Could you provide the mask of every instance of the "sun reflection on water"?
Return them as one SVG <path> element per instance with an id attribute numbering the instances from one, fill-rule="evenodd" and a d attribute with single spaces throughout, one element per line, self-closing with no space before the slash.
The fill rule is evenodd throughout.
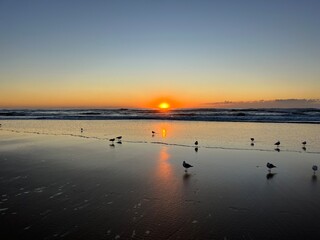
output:
<path id="1" fill-rule="evenodd" d="M 166 129 L 162 129 L 161 133 L 162 131 L 162 138 L 166 138 L 167 134 L 167 130 Z"/>

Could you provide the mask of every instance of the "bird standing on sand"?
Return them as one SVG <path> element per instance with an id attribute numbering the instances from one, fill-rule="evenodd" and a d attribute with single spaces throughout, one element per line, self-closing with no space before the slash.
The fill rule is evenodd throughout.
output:
<path id="1" fill-rule="evenodd" d="M 301 143 L 305 146 L 307 143 L 308 142 L 304 141 Z"/>
<path id="2" fill-rule="evenodd" d="M 81 128 L 81 132 L 83 132 L 83 128 Z"/>
<path id="3" fill-rule="evenodd" d="M 252 142 L 256 139 L 253 138 L 250 138 Z"/>
<path id="4" fill-rule="evenodd" d="M 111 139 L 108 140 L 113 143 L 115 140 L 115 138 L 111 138 Z"/>
<path id="5" fill-rule="evenodd" d="M 267 165 L 266 165 L 269 170 L 270 172 L 272 168 L 276 168 L 276 166 L 271 163 L 268 162 Z"/>
<path id="6" fill-rule="evenodd" d="M 122 136 L 117 136 L 119 137 L 116 137 L 119 142 L 122 138 Z"/>
<path id="7" fill-rule="evenodd" d="M 187 172 L 187 169 L 193 167 L 193 166 L 189 164 L 184 161 L 183 162 L 183 167 L 185 168 L 185 172 Z"/>
<path id="8" fill-rule="evenodd" d="M 196 147 L 198 145 L 198 141 L 195 141 L 194 145 L 195 143 Z"/>
<path id="9" fill-rule="evenodd" d="M 280 145 L 280 141 L 278 141 L 273 145 L 279 146 Z"/>
<path id="10" fill-rule="evenodd" d="M 314 171 L 314 175 L 318 169 L 318 166 L 317 165 L 313 165 L 312 168 L 312 170 Z"/>

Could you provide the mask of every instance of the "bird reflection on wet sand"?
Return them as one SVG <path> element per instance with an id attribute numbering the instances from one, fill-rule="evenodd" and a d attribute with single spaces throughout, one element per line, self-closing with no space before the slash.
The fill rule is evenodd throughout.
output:
<path id="1" fill-rule="evenodd" d="M 183 179 L 183 183 L 186 185 L 188 185 L 191 177 L 193 175 L 191 174 L 186 172 L 185 174 L 184 172 Z"/>
<path id="2" fill-rule="evenodd" d="M 280 152 L 280 147 L 279 149 L 278 147 L 274 149 L 275 151 Z"/>
<path id="3" fill-rule="evenodd" d="M 314 183 L 318 182 L 317 181 L 317 175 L 315 174 L 313 174 L 311 178 L 311 181 Z"/>
<path id="4" fill-rule="evenodd" d="M 198 147 L 197 147 L 194 149 L 196 153 L 197 151 L 198 153 Z"/>
<path id="5" fill-rule="evenodd" d="M 269 172 L 266 176 L 267 179 L 272 179 L 276 174 L 277 173 L 273 173 Z"/>

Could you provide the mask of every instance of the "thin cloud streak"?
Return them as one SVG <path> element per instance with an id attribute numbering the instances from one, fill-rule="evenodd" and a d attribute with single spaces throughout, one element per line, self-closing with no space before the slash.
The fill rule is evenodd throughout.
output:
<path id="1" fill-rule="evenodd" d="M 270 100 L 248 101 L 234 101 L 236 102 L 230 101 L 219 102 L 205 103 L 204 105 L 213 107 L 218 108 L 320 108 L 320 99 L 276 99 L 274 100 Z"/>

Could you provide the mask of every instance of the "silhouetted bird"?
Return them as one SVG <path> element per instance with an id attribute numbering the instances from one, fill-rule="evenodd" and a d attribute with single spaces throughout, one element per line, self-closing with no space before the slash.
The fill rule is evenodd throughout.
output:
<path id="1" fill-rule="evenodd" d="M 196 147 L 198 145 L 198 141 L 195 141 L 194 145 L 195 143 Z"/>
<path id="2" fill-rule="evenodd" d="M 83 132 L 83 128 L 81 128 L 81 132 Z"/>
<path id="3" fill-rule="evenodd" d="M 252 142 L 256 139 L 253 138 L 250 138 Z"/>
<path id="4" fill-rule="evenodd" d="M 115 140 L 115 138 L 111 138 L 111 139 L 108 140 L 113 143 Z"/>
<path id="5" fill-rule="evenodd" d="M 184 166 L 186 173 L 187 171 L 187 169 L 193 167 L 193 166 L 189 164 L 184 161 L 183 162 L 183 168 Z"/>
<path id="6" fill-rule="evenodd" d="M 312 170 L 314 171 L 314 175 L 315 173 L 318 169 L 317 165 L 313 165 L 312 168 Z"/>
<path id="7" fill-rule="evenodd" d="M 279 146 L 280 145 L 280 141 L 278 141 L 273 145 Z"/>
<path id="8" fill-rule="evenodd" d="M 272 168 L 276 168 L 276 166 L 271 163 L 268 162 L 267 165 L 266 165 L 269 170 L 270 172 Z"/>
<path id="9" fill-rule="evenodd" d="M 116 137 L 117 140 L 121 140 L 122 138 L 122 136 L 120 136 Z"/>
<path id="10" fill-rule="evenodd" d="M 155 131 L 152 131 L 152 134 L 155 134 Z"/>
<path id="11" fill-rule="evenodd" d="M 302 144 L 305 145 L 308 143 L 305 141 L 303 141 Z"/>

